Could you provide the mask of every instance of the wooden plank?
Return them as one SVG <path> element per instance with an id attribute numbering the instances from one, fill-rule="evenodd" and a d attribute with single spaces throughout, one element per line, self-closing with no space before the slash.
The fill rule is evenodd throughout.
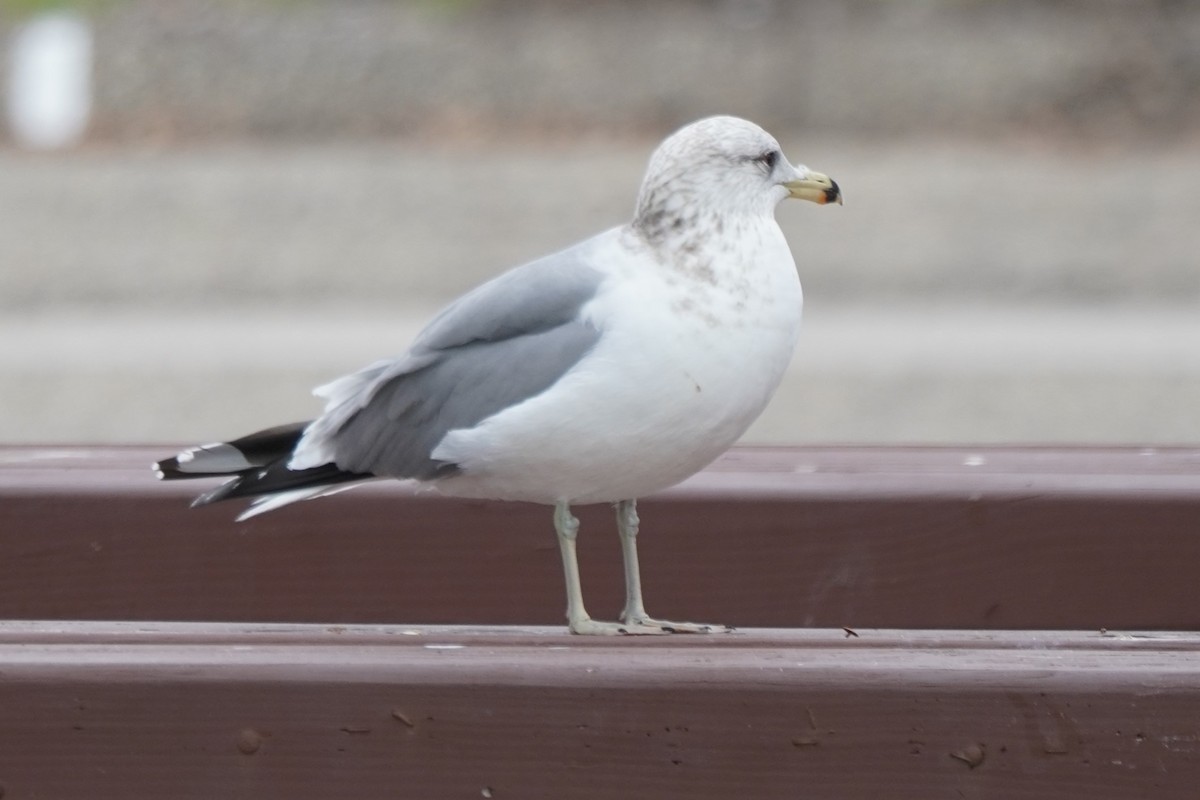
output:
<path id="1" fill-rule="evenodd" d="M 0 622 L 0 779 L 4 797 L 107 798 L 523 798 L 942 797 L 1064 798 L 1193 798 L 1200 776 L 1200 635 L 1178 633 L 1133 634 L 993 632 L 805 631 L 755 630 L 717 636 L 630 640 L 571 637 L 559 630 L 135 623 Z"/>
<path id="2" fill-rule="evenodd" d="M 1200 560 L 1200 448 L 928 448 L 738 448 L 687 484 L 643 501 L 642 565 L 649 609 L 660 615 L 750 626 L 1017 629 L 1200 629 L 1200 584 L 1193 573 Z M 172 447 L 0 448 L 0 616 L 7 618 L 272 621 L 370 623 L 559 624 L 563 606 L 560 567 L 547 509 L 538 506 L 450 500 L 384 483 L 285 509 L 238 525 L 231 503 L 191 511 L 186 504 L 205 482 L 157 483 L 147 467 Z M 581 508 L 580 552 L 589 607 L 597 617 L 614 616 L 621 604 L 620 558 L 611 516 L 604 507 Z"/>

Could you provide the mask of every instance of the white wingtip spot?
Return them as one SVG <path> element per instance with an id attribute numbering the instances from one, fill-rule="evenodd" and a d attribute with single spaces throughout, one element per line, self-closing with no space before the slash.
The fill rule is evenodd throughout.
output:
<path id="1" fill-rule="evenodd" d="M 238 472 L 256 466 L 247 460 L 241 451 L 231 445 L 224 443 L 213 443 L 184 450 L 176 458 L 180 472 Z"/>

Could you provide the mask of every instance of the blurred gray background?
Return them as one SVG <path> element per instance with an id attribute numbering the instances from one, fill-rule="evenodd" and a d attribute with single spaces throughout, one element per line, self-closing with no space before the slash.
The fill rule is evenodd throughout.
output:
<path id="1" fill-rule="evenodd" d="M 845 190 L 845 208 L 784 204 L 777 215 L 794 248 L 806 294 L 806 318 L 798 356 L 775 402 L 746 438 L 755 442 L 1196 442 L 1200 429 L 1200 4 L 1175 2 L 818 1 L 632 2 L 229 0 L 102 0 L 74 4 L 0 1 L 1 76 L 11 101 L 19 92 L 21 39 L 48 9 L 66 9 L 89 30 L 87 125 L 65 145 L 24 142 L 12 101 L 0 157 L 0 442 L 204 442 L 315 414 L 310 387 L 403 349 L 412 335 L 448 299 L 499 271 L 628 219 L 646 158 L 660 139 L 682 124 L 714 112 L 744 115 L 774 132 L 790 158 L 832 175 Z"/>

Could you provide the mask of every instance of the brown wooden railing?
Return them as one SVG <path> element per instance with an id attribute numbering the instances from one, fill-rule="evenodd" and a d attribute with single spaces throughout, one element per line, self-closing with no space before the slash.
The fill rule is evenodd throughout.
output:
<path id="1" fill-rule="evenodd" d="M 543 798 L 916 797 L 1200 797 L 1200 633 L 1200 517 L 1200 448 L 840 448 L 738 449 L 685 485 L 642 502 L 642 568 L 649 609 L 658 615 L 731 623 L 740 631 L 717 636 L 593 639 L 564 633 L 560 566 L 547 508 L 449 500 L 382 483 L 235 524 L 232 504 L 188 510 L 196 485 L 155 483 L 148 464 L 172 447 L 0 447 L 0 797 L 450 797 Z M 584 587 L 592 614 L 611 617 L 621 604 L 620 557 L 610 513 L 603 507 L 579 509 Z"/>

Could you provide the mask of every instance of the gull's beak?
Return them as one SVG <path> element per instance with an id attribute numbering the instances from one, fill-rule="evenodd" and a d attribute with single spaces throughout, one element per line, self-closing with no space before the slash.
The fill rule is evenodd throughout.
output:
<path id="1" fill-rule="evenodd" d="M 806 200 L 821 204 L 835 203 L 841 205 L 843 202 L 841 193 L 837 183 L 824 174 L 808 171 L 803 178 L 785 182 L 782 185 L 789 190 L 789 197 Z"/>

